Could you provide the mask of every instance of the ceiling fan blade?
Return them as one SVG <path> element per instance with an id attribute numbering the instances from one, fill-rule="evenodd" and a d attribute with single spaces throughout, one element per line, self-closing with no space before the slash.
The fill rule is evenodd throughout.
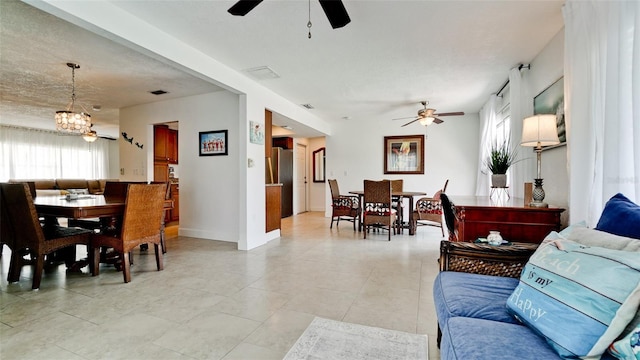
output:
<path id="1" fill-rule="evenodd" d="M 230 8 L 229 7 L 228 12 L 233 15 L 240 16 L 244 16 L 264 0 L 240 0 Z"/>
<path id="2" fill-rule="evenodd" d="M 338 0 L 319 0 L 320 4 L 324 11 L 333 29 L 340 28 L 346 25 L 351 21 L 342 1 Z"/>
<path id="3" fill-rule="evenodd" d="M 444 121 L 438 118 L 434 118 L 433 123 L 438 124 L 443 123 Z"/>
<path id="4" fill-rule="evenodd" d="M 415 116 L 411 116 L 409 117 L 395 118 L 391 120 L 402 120 L 411 119 L 415 119 Z"/>
<path id="5" fill-rule="evenodd" d="M 460 116 L 464 115 L 464 112 L 451 112 L 447 113 L 440 113 L 434 114 L 432 115 L 439 116 Z"/>
<path id="6" fill-rule="evenodd" d="M 402 127 L 404 127 L 413 123 L 421 119 L 419 118 L 417 118 L 401 126 Z"/>

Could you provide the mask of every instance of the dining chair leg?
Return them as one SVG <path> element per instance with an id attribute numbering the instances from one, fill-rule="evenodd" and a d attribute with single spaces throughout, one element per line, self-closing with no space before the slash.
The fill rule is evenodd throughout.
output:
<path id="1" fill-rule="evenodd" d="M 11 283 L 14 282 L 18 282 L 19 280 L 22 265 L 22 256 L 20 255 L 20 251 L 16 250 L 12 250 L 11 255 L 9 270 L 7 278 L 7 281 Z"/>
<path id="2" fill-rule="evenodd" d="M 122 255 L 122 267 L 124 282 L 127 283 L 131 281 L 130 266 L 130 253 L 128 252 L 123 252 Z"/>
<path id="3" fill-rule="evenodd" d="M 40 286 L 42 275 L 42 273 L 44 269 L 44 261 L 45 255 L 43 254 L 38 254 L 38 255 L 35 260 L 35 266 L 33 275 L 32 288 L 33 289 L 38 289 Z"/>
<path id="4" fill-rule="evenodd" d="M 163 256 L 161 251 L 161 247 L 157 244 L 155 244 L 154 243 L 157 268 L 158 271 L 163 270 L 164 267 L 163 262 Z"/>

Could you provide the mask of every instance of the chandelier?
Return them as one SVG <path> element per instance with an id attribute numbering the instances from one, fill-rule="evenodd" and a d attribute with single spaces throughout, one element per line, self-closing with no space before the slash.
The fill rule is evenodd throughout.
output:
<path id="1" fill-rule="evenodd" d="M 75 89 L 75 70 L 80 68 L 79 64 L 71 63 L 67 63 L 67 66 L 71 68 L 72 72 L 72 90 L 71 101 L 66 110 L 57 111 L 55 117 L 56 125 L 56 129 L 61 132 L 81 134 L 88 134 L 91 130 L 91 115 L 86 112 L 74 112 L 74 106 L 76 98 Z"/>

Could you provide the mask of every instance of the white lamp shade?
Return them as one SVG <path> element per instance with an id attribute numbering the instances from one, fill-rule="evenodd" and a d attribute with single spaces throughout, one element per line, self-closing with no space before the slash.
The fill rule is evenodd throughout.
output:
<path id="1" fill-rule="evenodd" d="M 555 145 L 560 143 L 557 133 L 556 115 L 550 114 L 543 115 L 536 115 L 523 119 L 523 127 L 521 145 L 524 146 L 544 146 Z"/>

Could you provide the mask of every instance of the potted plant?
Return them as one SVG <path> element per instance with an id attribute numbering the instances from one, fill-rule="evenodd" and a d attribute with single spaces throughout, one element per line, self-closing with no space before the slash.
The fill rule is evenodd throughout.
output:
<path id="1" fill-rule="evenodd" d="M 493 175 L 492 176 L 492 187 L 499 188 L 505 188 L 507 183 L 506 173 L 509 167 L 516 162 L 517 151 L 517 147 L 512 147 L 508 138 L 501 143 L 494 142 L 491 147 L 488 158 L 485 163 Z"/>

